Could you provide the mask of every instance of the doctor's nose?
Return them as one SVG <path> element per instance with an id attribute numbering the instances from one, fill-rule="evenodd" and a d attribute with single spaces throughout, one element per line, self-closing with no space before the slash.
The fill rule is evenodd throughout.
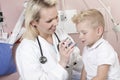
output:
<path id="1" fill-rule="evenodd" d="M 58 18 L 57 18 L 53 20 L 53 23 L 56 27 L 58 24 L 58 20 L 59 22 Z"/>

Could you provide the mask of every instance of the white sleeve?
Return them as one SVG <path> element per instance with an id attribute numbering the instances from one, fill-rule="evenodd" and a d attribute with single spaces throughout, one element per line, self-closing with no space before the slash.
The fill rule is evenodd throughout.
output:
<path id="1" fill-rule="evenodd" d="M 66 80 L 66 79 L 68 76 L 68 74 L 66 70 L 57 63 L 58 64 L 54 65 L 54 68 L 48 71 L 44 70 L 43 65 L 45 64 L 41 64 L 39 61 L 39 57 L 37 55 L 36 57 L 35 49 L 30 46 L 32 45 L 27 44 L 23 46 L 19 46 L 16 53 L 16 60 L 17 66 L 20 76 L 22 80 Z M 48 67 L 49 69 L 49 64 Z"/>
<path id="2" fill-rule="evenodd" d="M 115 57 L 114 53 L 113 53 L 109 51 L 105 50 L 100 52 L 99 51 L 98 57 L 99 55 L 98 59 L 97 57 L 98 65 L 108 64 L 109 65 L 113 65 L 115 61 Z"/>
<path id="3" fill-rule="evenodd" d="M 116 53 L 112 47 L 108 45 L 104 44 L 105 45 L 101 46 L 103 48 L 100 48 L 99 53 L 98 55 L 97 53 L 98 59 L 97 57 L 98 65 L 106 64 L 111 65 L 113 65 L 114 64 L 116 56 L 115 57 Z"/>

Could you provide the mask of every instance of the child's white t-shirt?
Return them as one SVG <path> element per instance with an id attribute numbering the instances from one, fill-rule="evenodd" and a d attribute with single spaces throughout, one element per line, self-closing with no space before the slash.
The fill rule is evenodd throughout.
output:
<path id="1" fill-rule="evenodd" d="M 107 80 L 120 80 L 120 66 L 117 53 L 115 51 L 112 47 L 107 41 L 102 38 L 98 40 L 92 47 L 88 47 L 86 46 L 83 51 L 83 57 L 82 57 L 86 72 L 87 72 L 87 80 L 91 80 L 92 78 L 96 76 L 97 72 L 98 65 L 99 66 L 105 64 L 106 64 L 110 65 L 110 69 L 109 71 Z"/>

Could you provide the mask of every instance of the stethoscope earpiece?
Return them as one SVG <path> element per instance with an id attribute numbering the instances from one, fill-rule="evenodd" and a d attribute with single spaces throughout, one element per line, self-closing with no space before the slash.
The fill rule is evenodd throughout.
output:
<path id="1" fill-rule="evenodd" d="M 41 56 L 39 60 L 42 64 L 46 63 L 47 62 L 47 58 L 45 56 Z"/>

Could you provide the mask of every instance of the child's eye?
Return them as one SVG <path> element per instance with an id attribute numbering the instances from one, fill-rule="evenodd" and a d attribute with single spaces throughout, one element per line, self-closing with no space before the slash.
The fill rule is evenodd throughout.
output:
<path id="1" fill-rule="evenodd" d="M 83 32 L 83 35 L 86 35 L 87 33 L 88 32 Z"/>
<path id="2" fill-rule="evenodd" d="M 86 35 L 88 33 L 86 32 L 81 32 L 78 34 L 82 35 Z"/>

